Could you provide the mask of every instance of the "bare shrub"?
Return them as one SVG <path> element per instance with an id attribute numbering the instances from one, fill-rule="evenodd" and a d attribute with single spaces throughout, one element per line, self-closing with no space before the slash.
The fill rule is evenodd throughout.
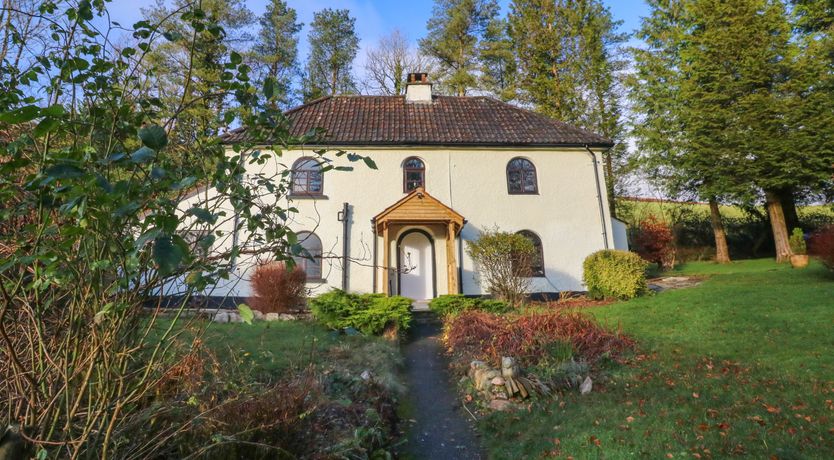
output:
<path id="1" fill-rule="evenodd" d="M 302 268 L 297 266 L 289 270 L 284 262 L 272 262 L 259 265 L 256 269 L 250 280 L 254 295 L 248 299 L 250 307 L 263 313 L 285 313 L 302 308 L 307 295 L 306 282 L 306 273 Z"/>
<path id="2" fill-rule="evenodd" d="M 520 305 L 525 299 L 529 286 L 532 273 L 532 266 L 536 251 L 532 242 L 520 234 L 504 232 L 494 229 L 481 233 L 477 240 L 470 242 L 467 251 L 477 265 L 478 280 L 491 295 L 514 306 Z"/>

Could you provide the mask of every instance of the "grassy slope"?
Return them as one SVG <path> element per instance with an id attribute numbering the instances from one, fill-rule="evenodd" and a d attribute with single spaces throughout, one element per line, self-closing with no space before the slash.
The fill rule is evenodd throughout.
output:
<path id="1" fill-rule="evenodd" d="M 494 415 L 481 422 L 491 451 L 496 458 L 534 458 L 549 454 L 579 458 L 710 458 L 746 453 L 756 458 L 834 458 L 834 320 L 834 279 L 818 264 L 806 270 L 792 270 L 763 259 L 724 266 L 694 262 L 678 272 L 712 276 L 700 286 L 590 310 L 603 322 L 639 339 L 640 353 L 626 366 L 611 367 L 607 381 L 597 383 L 594 393 L 585 397 L 570 393 L 557 403 L 547 403 L 530 414 L 512 416 Z"/>
<path id="2" fill-rule="evenodd" d="M 620 210 L 626 219 L 633 218 L 640 220 L 651 215 L 664 219 L 669 219 L 673 216 L 684 214 L 692 214 L 709 219 L 709 209 L 708 204 L 671 202 L 652 202 L 618 199 Z M 834 217 L 834 206 L 828 205 L 803 206 L 797 207 L 800 217 L 813 214 L 820 214 Z M 740 207 L 722 205 L 719 210 L 724 218 L 740 218 L 745 216 L 745 212 Z"/>

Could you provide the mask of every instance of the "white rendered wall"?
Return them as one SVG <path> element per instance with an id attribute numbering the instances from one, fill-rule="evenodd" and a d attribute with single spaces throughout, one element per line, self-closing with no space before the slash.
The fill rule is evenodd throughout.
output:
<path id="1" fill-rule="evenodd" d="M 478 148 L 360 148 L 345 146 L 344 150 L 371 157 L 379 169 L 371 170 L 362 163 L 327 155 L 339 166 L 354 166 L 351 172 L 328 171 L 324 174 L 323 198 L 293 200 L 291 204 L 300 211 L 287 224 L 295 231 L 314 231 L 321 239 L 325 256 L 322 266 L 323 282 L 308 285 L 316 294 L 342 285 L 342 223 L 336 219 L 345 201 L 350 205 L 350 262 L 348 290 L 370 293 L 373 289 L 373 246 L 377 245 L 377 265 L 383 265 L 383 247 L 381 235 L 374 241 L 371 218 L 404 196 L 401 163 L 410 156 L 419 157 L 425 163 L 426 191 L 465 217 L 467 222 L 460 236 L 464 241 L 461 282 L 464 294 L 479 294 L 483 292 L 476 280 L 474 263 L 465 252 L 466 241 L 476 239 L 480 230 L 497 227 L 505 231 L 531 230 L 542 239 L 546 276 L 534 279 L 531 287 L 534 292 L 554 292 L 564 290 L 585 290 L 582 281 L 582 262 L 587 255 L 606 246 L 615 247 L 613 230 L 604 185 L 597 187 L 591 155 L 585 149 Z M 506 166 L 511 159 L 519 156 L 531 160 L 537 169 L 539 195 L 511 195 L 507 193 Z M 242 258 L 236 271 L 238 279 L 214 290 L 214 295 L 249 296 L 248 273 L 255 261 Z M 436 276 L 438 294 L 447 293 L 444 231 L 420 227 L 435 235 Z M 315 156 L 312 148 L 285 152 L 262 167 L 265 174 L 274 174 L 291 166 L 301 156 Z M 413 227 L 406 227 L 390 235 L 392 266 L 396 263 L 396 240 L 399 233 Z M 596 152 L 599 181 L 603 181 L 600 153 Z M 605 224 L 605 240 L 600 215 L 600 197 L 602 201 Z M 382 273 L 379 269 L 377 276 L 377 291 L 382 292 Z M 455 255 L 461 254 L 456 242 Z"/>

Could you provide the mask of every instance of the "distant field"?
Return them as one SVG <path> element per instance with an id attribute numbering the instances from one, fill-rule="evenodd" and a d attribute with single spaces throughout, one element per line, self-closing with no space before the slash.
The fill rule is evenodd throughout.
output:
<path id="1" fill-rule="evenodd" d="M 690 203 L 671 201 L 646 201 L 630 198 L 619 198 L 617 202 L 617 213 L 619 217 L 629 223 L 638 222 L 652 214 L 665 221 L 673 221 L 684 215 L 698 216 L 709 219 L 709 206 L 705 203 Z M 798 208 L 800 219 L 807 216 L 826 216 L 834 220 L 834 204 L 811 206 L 802 206 Z M 738 206 L 720 206 L 722 216 L 728 218 L 742 218 L 748 215 Z M 766 212 L 762 207 L 761 212 Z"/>

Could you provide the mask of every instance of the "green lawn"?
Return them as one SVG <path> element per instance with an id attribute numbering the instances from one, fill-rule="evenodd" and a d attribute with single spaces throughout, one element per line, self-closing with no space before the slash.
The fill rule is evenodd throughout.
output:
<path id="1" fill-rule="evenodd" d="M 588 310 L 604 323 L 638 339 L 639 352 L 624 365 L 611 365 L 590 395 L 567 394 L 556 402 L 546 402 L 529 413 L 512 415 L 494 414 L 481 421 L 488 447 L 495 458 L 536 458 L 544 456 L 587 458 L 713 458 L 745 454 L 755 458 L 834 458 L 834 277 L 818 264 L 801 271 L 763 259 L 722 266 L 708 263 L 692 263 L 675 271 L 680 274 L 710 276 L 702 285 Z"/>

